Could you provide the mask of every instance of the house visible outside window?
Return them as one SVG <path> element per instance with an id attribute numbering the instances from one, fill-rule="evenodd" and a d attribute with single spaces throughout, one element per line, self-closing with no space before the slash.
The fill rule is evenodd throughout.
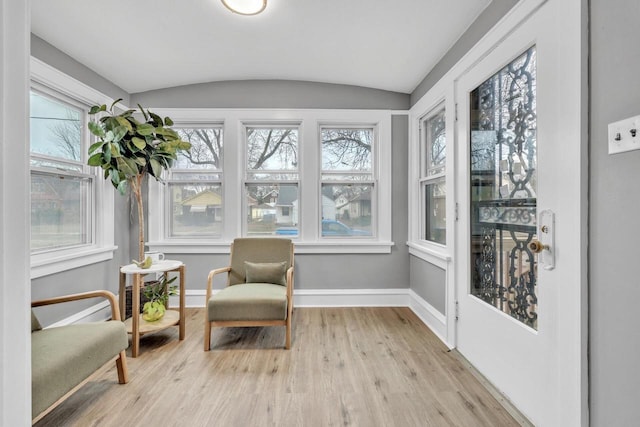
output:
<path id="1" fill-rule="evenodd" d="M 86 112 L 78 105 L 62 96 L 56 96 L 33 90 L 30 93 L 30 166 L 31 188 L 31 253 L 39 253 L 92 245 L 94 241 L 94 197 L 95 192 L 94 177 L 90 167 L 86 165 Z"/>
<path id="2" fill-rule="evenodd" d="M 245 125 L 246 167 L 244 190 L 245 236 L 275 235 L 299 236 L 299 171 L 298 167 L 299 157 L 299 133 L 298 126 L 259 126 Z"/>
<path id="3" fill-rule="evenodd" d="M 374 235 L 375 193 L 375 177 L 374 159 L 376 132 L 374 127 L 339 127 L 323 126 L 320 130 L 321 154 L 321 233 L 321 237 L 370 237 Z"/>
<path id="4" fill-rule="evenodd" d="M 180 154 L 172 167 L 168 172 L 166 182 L 166 229 L 168 238 L 199 238 L 203 236 L 219 238 L 222 232 L 223 216 L 223 196 L 222 192 L 223 172 L 222 168 L 223 128 L 219 126 L 179 128 L 175 129 L 183 140 L 190 142 L 192 146 L 188 152 Z"/>
<path id="5" fill-rule="evenodd" d="M 446 172 L 445 168 L 446 158 L 445 113 L 445 108 L 439 108 L 421 120 L 420 126 L 421 148 L 421 162 L 420 185 L 422 215 L 421 239 L 445 245 L 446 243 Z"/>

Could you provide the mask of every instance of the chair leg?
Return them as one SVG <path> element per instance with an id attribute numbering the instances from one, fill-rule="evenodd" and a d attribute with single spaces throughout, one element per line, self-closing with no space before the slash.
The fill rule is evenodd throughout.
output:
<path id="1" fill-rule="evenodd" d="M 126 360 L 126 353 L 123 349 L 116 360 L 117 371 L 118 375 L 118 380 L 120 384 L 126 384 L 128 381 L 128 370 Z"/>
<path id="2" fill-rule="evenodd" d="M 286 330 L 286 334 L 285 349 L 290 349 L 291 345 L 291 316 L 289 316 L 288 320 L 287 318 Z"/>
<path id="3" fill-rule="evenodd" d="M 211 331 L 211 322 L 208 321 L 208 319 L 205 319 L 204 343 L 204 351 L 210 351 Z"/>

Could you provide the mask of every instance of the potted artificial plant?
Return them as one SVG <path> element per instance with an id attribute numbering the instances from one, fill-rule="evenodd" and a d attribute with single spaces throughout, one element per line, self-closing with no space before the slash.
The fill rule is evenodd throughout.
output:
<path id="1" fill-rule="evenodd" d="M 191 149 L 191 144 L 182 140 L 174 130 L 169 127 L 174 124 L 169 117 L 162 118 L 138 105 L 144 118 L 143 122 L 136 119 L 133 115 L 135 111 L 130 109 L 116 115 L 113 108 L 122 99 L 118 99 L 107 109 L 106 105 L 98 105 L 91 107 L 89 114 L 93 116 L 99 113 L 105 113 L 97 120 L 90 121 L 88 126 L 92 134 L 97 137 L 97 141 L 89 147 L 88 165 L 103 168 L 104 178 L 109 179 L 114 187 L 124 195 L 129 187 L 136 200 L 139 224 L 139 234 L 138 261 L 133 261 L 143 268 L 150 268 L 152 259 L 144 259 L 144 209 L 142 195 L 142 186 L 147 174 L 159 181 L 164 170 L 169 169 L 180 151 Z M 172 281 L 152 282 L 146 292 L 150 298 L 143 309 L 145 320 L 159 320 L 164 314 L 165 303 L 170 293 L 175 291 L 175 287 L 167 289 L 166 285 Z M 147 313 L 151 309 L 151 314 Z"/>

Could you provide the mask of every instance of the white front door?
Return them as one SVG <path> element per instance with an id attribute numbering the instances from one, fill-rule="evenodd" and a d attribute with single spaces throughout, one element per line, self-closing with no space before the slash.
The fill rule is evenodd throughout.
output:
<path id="1" fill-rule="evenodd" d="M 456 164 L 457 176 L 456 192 L 459 214 L 456 233 L 456 295 L 458 307 L 456 346 L 463 355 L 532 421 L 539 426 L 579 425 L 585 422 L 584 344 L 583 258 L 586 252 L 582 224 L 584 213 L 582 203 L 586 183 L 582 182 L 581 110 L 584 101 L 580 89 L 580 66 L 563 69 L 570 59 L 561 55 L 571 54 L 569 43 L 560 41 L 563 26 L 555 24 L 553 13 L 558 2 L 548 2 L 456 80 L 457 124 Z M 556 265 L 547 270 L 529 245 L 542 237 L 540 215 L 543 210 L 549 223 L 544 232 L 555 232 L 554 240 L 543 236 L 553 246 L 543 254 L 548 258 L 553 251 Z M 550 211 L 555 215 L 555 223 L 551 223 Z"/>

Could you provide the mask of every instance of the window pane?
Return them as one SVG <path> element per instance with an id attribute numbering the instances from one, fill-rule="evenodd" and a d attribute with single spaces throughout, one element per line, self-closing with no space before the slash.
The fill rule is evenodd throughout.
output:
<path id="1" fill-rule="evenodd" d="M 372 236 L 372 185 L 322 184 L 322 237 L 348 236 Z"/>
<path id="2" fill-rule="evenodd" d="M 372 156 L 371 152 L 374 134 L 373 129 L 348 129 L 322 128 L 321 133 L 322 155 L 322 167 L 323 171 L 365 171 L 370 172 L 372 169 Z"/>
<path id="3" fill-rule="evenodd" d="M 31 250 L 36 251 L 91 243 L 91 238 L 89 230 L 87 207 L 91 198 L 91 180 L 76 177 L 39 174 L 31 173 Z"/>
<path id="4" fill-rule="evenodd" d="M 444 179 L 436 182 L 425 184 L 424 189 L 425 217 L 425 240 L 446 244 L 446 187 Z"/>
<path id="5" fill-rule="evenodd" d="M 445 118 L 445 111 L 442 110 L 426 120 L 426 134 L 427 166 L 427 175 L 432 175 L 440 173 L 444 171 L 446 158 Z"/>
<path id="6" fill-rule="evenodd" d="M 279 171 L 295 171 L 298 167 L 298 129 L 294 128 L 265 128 L 247 127 L 247 170 L 254 170 Z"/>
<path id="7" fill-rule="evenodd" d="M 247 214 L 247 235 L 281 235 L 298 236 L 298 217 L 299 197 L 297 184 L 249 184 L 245 186 Z"/>
<path id="8" fill-rule="evenodd" d="M 183 237 L 220 236 L 222 227 L 222 198 L 221 185 L 217 184 L 195 183 L 170 183 L 168 192 L 171 199 L 171 211 L 169 216 L 171 237 Z"/>
<path id="9" fill-rule="evenodd" d="M 69 105 L 37 93 L 31 91 L 30 96 L 30 142 L 31 152 L 48 156 L 80 162 L 83 155 L 81 144 L 83 128 L 82 111 Z"/>
<path id="10" fill-rule="evenodd" d="M 222 169 L 222 159 L 223 133 L 222 128 L 178 128 L 176 130 L 182 139 L 192 144 L 191 149 L 187 152 L 181 152 L 173 166 L 174 169 L 209 169 L 218 170 Z"/>

